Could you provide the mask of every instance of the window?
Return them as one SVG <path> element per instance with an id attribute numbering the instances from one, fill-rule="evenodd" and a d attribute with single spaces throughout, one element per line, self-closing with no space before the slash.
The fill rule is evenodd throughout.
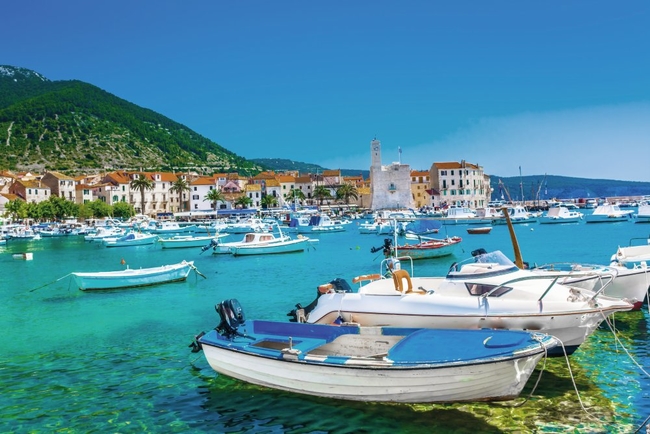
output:
<path id="1" fill-rule="evenodd" d="M 504 286 L 500 287 L 496 285 L 480 284 L 476 284 L 466 283 L 465 285 L 469 292 L 473 296 L 481 296 L 490 292 L 489 297 L 498 297 L 512 290 L 512 288 Z M 494 289 L 496 291 L 490 293 Z"/>

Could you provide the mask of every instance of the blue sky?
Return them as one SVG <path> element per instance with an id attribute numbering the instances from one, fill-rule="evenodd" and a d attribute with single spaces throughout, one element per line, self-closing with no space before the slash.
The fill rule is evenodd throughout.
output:
<path id="1" fill-rule="evenodd" d="M 398 160 L 398 147 L 402 148 L 401 161 L 416 169 L 428 169 L 432 162 L 464 160 L 481 165 L 489 175 L 510 176 L 545 174 L 593 178 L 650 181 L 650 3 L 643 1 L 612 2 L 596 1 L 539 2 L 521 1 L 186 1 L 80 1 L 21 0 L 4 4 L 0 32 L 0 63 L 33 69 L 52 80 L 79 79 L 181 123 L 245 158 L 277 157 L 318 164 L 330 168 L 368 169 L 370 162 L 370 141 L 376 136 L 382 143 L 384 165 Z"/>

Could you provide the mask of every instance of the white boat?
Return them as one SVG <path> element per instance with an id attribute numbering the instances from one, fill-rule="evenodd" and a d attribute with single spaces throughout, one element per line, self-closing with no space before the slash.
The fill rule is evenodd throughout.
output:
<path id="1" fill-rule="evenodd" d="M 622 299 L 632 304 L 635 311 L 640 309 L 646 297 L 650 284 L 650 271 L 645 264 L 629 268 L 614 262 L 609 265 L 596 265 L 569 263 L 556 263 L 535 267 L 532 271 L 541 271 L 560 275 L 559 282 L 566 285 L 575 286 L 601 292 L 610 297 Z"/>
<path id="2" fill-rule="evenodd" d="M 267 222 L 262 221 L 262 219 L 256 218 L 247 218 L 249 219 L 238 220 L 227 223 L 224 231 L 231 234 L 246 234 L 252 232 L 266 232 L 272 230 L 271 225 Z"/>
<path id="3" fill-rule="evenodd" d="M 467 207 L 453 206 L 443 211 L 443 217 L 436 219 L 445 225 L 470 225 L 481 224 L 479 225 L 491 224 L 491 218 L 479 217 L 477 211 Z"/>
<path id="4" fill-rule="evenodd" d="M 563 206 L 559 206 L 555 207 L 552 207 L 543 215 L 539 218 L 539 224 L 550 224 L 569 223 L 573 223 L 578 222 L 583 219 L 583 213 L 576 211 L 570 210 Z"/>
<path id="5" fill-rule="evenodd" d="M 409 328 L 338 326 L 255 320 L 247 320 L 237 300 L 227 300 L 215 306 L 222 320 L 215 330 L 197 335 L 191 345 L 194 353 L 202 350 L 210 366 L 218 373 L 261 386 L 302 394 L 345 400 L 406 403 L 484 401 L 514 399 L 519 395 L 541 358 L 557 345 L 557 340 L 545 334 L 502 330 L 444 330 Z"/>
<path id="6" fill-rule="evenodd" d="M 13 225 L 8 227 L 5 236 L 7 239 L 28 240 L 37 240 L 41 239 L 40 234 L 35 231 L 30 227 L 26 225 Z"/>
<path id="7" fill-rule="evenodd" d="M 164 238 L 159 238 L 158 241 L 163 249 L 181 248 L 202 247 L 206 245 L 206 243 L 210 243 L 215 240 L 228 236 L 228 234 L 217 234 L 214 236 L 202 236 L 180 235 Z"/>
<path id="8" fill-rule="evenodd" d="M 205 251 L 212 248 L 214 254 L 232 254 L 231 248 L 245 245 L 254 246 L 273 244 L 285 241 L 290 240 L 290 236 L 281 234 L 277 236 L 271 232 L 252 232 L 244 235 L 244 236 L 240 241 L 224 242 L 221 239 L 211 242 L 203 247 L 202 250 Z"/>
<path id="9" fill-rule="evenodd" d="M 344 223 L 340 221 L 338 222 L 333 221 L 327 214 L 319 213 L 301 213 L 293 216 L 290 221 L 288 231 L 300 233 L 307 233 L 338 232 L 346 231 L 349 222 Z"/>
<path id="10" fill-rule="evenodd" d="M 539 213 L 533 212 L 528 211 L 524 206 L 519 205 L 507 206 L 507 211 L 512 224 L 529 223 L 533 223 L 537 222 L 539 217 Z M 492 219 L 492 224 L 507 224 L 506 218 L 503 215 L 500 217 Z"/>
<path id="11" fill-rule="evenodd" d="M 155 244 L 158 239 L 158 235 L 154 234 L 135 232 L 130 232 L 120 237 L 107 237 L 102 240 L 103 245 L 107 247 L 126 247 L 146 245 L 150 245 Z"/>
<path id="12" fill-rule="evenodd" d="M 648 203 L 644 203 L 639 205 L 636 216 L 635 217 L 635 223 L 650 223 L 650 204 Z"/>
<path id="13" fill-rule="evenodd" d="M 115 271 L 85 272 L 74 272 L 70 273 L 80 290 L 93 290 L 116 289 L 147 286 L 185 280 L 192 269 L 196 270 L 192 261 L 182 261 L 180 263 L 149 268 L 143 268 L 137 269 L 127 268 L 123 270 Z"/>
<path id="14" fill-rule="evenodd" d="M 641 265 L 644 261 L 646 264 L 650 263 L 650 238 L 637 238 L 630 240 L 630 245 L 626 247 L 618 247 L 616 253 L 611 256 L 610 262 L 625 266 L 632 267 L 636 265 Z M 645 241 L 644 244 L 636 245 L 631 245 L 635 240 L 641 240 Z"/>
<path id="15" fill-rule="evenodd" d="M 306 250 L 312 242 L 317 242 L 318 240 L 311 239 L 302 235 L 298 235 L 296 239 L 289 238 L 275 242 L 270 243 L 254 244 L 250 243 L 237 245 L 230 247 L 230 252 L 235 256 L 256 255 L 275 254 L 299 252 Z"/>
<path id="16" fill-rule="evenodd" d="M 333 282 L 320 286 L 318 298 L 304 309 L 300 304 L 291 314 L 297 321 L 326 324 L 340 321 L 368 326 L 384 325 L 438 328 L 462 328 L 467 329 L 498 328 L 541 331 L 555 336 L 562 341 L 568 353 L 573 352 L 598 326 L 607 316 L 619 311 L 628 311 L 634 307 L 628 302 L 586 289 L 560 284 L 557 276 L 537 274 L 530 270 L 521 269 L 499 251 L 487 253 L 480 248 L 473 257 L 459 264 L 453 263 L 446 277 L 413 277 L 405 270 L 395 270 L 392 278 L 384 278 L 379 274 L 355 277 L 351 282 L 361 284 L 357 292 L 347 292 L 350 285 Z M 385 264 L 381 264 L 380 273 L 384 270 Z"/>
<path id="17" fill-rule="evenodd" d="M 193 224 L 187 225 L 181 225 L 177 222 L 173 221 L 163 221 L 161 222 L 156 222 L 148 227 L 147 231 L 153 234 L 185 234 L 194 232 L 197 226 Z"/>
<path id="18" fill-rule="evenodd" d="M 84 238 L 87 241 L 97 241 L 101 242 L 105 238 L 113 238 L 120 237 L 126 234 L 126 230 L 122 228 L 115 226 L 101 226 L 96 228 L 95 232 L 85 235 Z"/>
<path id="19" fill-rule="evenodd" d="M 616 205 L 606 203 L 598 206 L 591 214 L 586 214 L 585 219 L 586 223 L 615 222 L 626 221 L 630 220 L 634 212 L 633 210 L 623 210 L 617 205 Z"/>

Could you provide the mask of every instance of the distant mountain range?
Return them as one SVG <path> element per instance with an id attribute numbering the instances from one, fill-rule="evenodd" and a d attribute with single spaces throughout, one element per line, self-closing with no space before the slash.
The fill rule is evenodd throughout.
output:
<path id="1" fill-rule="evenodd" d="M 146 170 L 179 170 L 192 169 L 205 174 L 217 172 L 237 172 L 243 175 L 254 175 L 263 170 L 296 170 L 302 173 L 318 173 L 328 169 L 315 164 L 297 162 L 284 159 L 245 159 L 193 131 L 185 126 L 151 110 L 140 107 L 90 84 L 75 80 L 67 81 L 51 81 L 35 71 L 13 66 L 0 66 L 0 143 L 4 149 L 0 156 L 0 169 L 41 171 L 53 170 L 71 174 L 121 169 Z M 523 192 L 524 199 L 576 198 L 650 195 L 650 183 L 606 180 L 596 180 L 556 176 L 499 177 L 490 175 L 494 198 L 511 196 L 512 200 L 520 200 Z M 340 169 L 343 175 L 369 177 L 369 169 Z"/>

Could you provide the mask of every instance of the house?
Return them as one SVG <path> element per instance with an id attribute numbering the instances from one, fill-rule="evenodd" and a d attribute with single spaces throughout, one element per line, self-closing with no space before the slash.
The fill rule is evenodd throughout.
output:
<path id="1" fill-rule="evenodd" d="M 437 207 L 452 206 L 464 206 L 475 209 L 487 206 L 490 200 L 491 193 L 489 177 L 485 175 L 482 167 L 476 164 L 469 163 L 462 159 L 460 162 L 441 162 L 433 163 L 430 169 L 430 187 L 440 192 L 440 202 L 433 205 Z"/>
<path id="2" fill-rule="evenodd" d="M 41 177 L 41 182 L 49 187 L 50 187 L 51 194 L 73 202 L 76 200 L 75 182 L 74 178 L 55 171 L 48 171 Z"/>
<path id="3" fill-rule="evenodd" d="M 16 179 L 11 185 L 8 193 L 13 194 L 28 203 L 38 203 L 49 199 L 51 192 L 48 186 L 36 180 L 24 180 Z"/>

